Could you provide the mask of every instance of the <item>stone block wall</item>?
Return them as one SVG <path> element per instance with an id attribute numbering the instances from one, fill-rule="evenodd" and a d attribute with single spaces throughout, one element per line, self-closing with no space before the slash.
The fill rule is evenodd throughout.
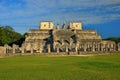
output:
<path id="1" fill-rule="evenodd" d="M 2 46 L 0 46 L 0 56 L 5 56 L 6 52 L 4 47 Z"/>

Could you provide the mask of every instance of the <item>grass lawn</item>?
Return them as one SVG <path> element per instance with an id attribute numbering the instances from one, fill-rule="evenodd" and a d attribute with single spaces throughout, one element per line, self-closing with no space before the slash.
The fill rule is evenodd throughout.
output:
<path id="1" fill-rule="evenodd" d="M 87 56 L 86 57 L 80 56 L 33 56 L 35 55 L 27 56 L 14 56 L 10 57 L 0 58 L 0 80 L 120 80 L 120 54 L 109 54 L 111 55 Z"/>

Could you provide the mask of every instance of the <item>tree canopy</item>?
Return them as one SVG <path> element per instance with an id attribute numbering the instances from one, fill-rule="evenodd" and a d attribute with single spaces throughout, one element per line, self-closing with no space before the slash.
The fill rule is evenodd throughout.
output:
<path id="1" fill-rule="evenodd" d="M 14 43 L 14 42 L 19 40 L 23 37 L 20 33 L 16 32 L 15 31 L 11 26 L 0 26 L 0 46 L 2 46 L 6 44 L 9 44 Z"/>

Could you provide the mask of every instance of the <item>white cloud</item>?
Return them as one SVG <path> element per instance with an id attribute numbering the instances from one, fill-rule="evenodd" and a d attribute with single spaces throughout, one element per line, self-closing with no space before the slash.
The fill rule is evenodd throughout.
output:
<path id="1" fill-rule="evenodd" d="M 119 20 L 120 18 L 120 14 L 118 13 L 120 10 L 120 4 L 119 6 L 120 0 L 21 0 L 25 3 L 24 4 L 20 3 L 14 3 L 14 6 L 11 2 L 11 5 L 7 6 L 3 6 L 1 2 L 0 5 L 0 10 L 3 10 L 1 11 L 0 12 L 0 23 L 7 22 L 5 23 L 18 24 L 31 24 L 31 21 L 34 25 L 35 24 L 41 20 L 52 20 L 58 22 L 58 21 L 62 22 L 67 21 L 73 21 L 71 20 L 77 21 L 81 21 L 85 23 L 86 24 L 98 24 L 108 22 L 115 20 Z M 19 21 L 14 21 L 17 20 Z M 6 0 L 2 0 L 4 1 Z"/>

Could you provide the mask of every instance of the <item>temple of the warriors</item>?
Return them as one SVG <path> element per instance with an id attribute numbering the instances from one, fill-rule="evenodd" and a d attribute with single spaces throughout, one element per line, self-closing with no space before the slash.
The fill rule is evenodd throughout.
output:
<path id="1" fill-rule="evenodd" d="M 82 30 L 82 22 L 70 22 L 68 26 L 65 24 L 64 24 L 61 26 L 58 24 L 54 26 L 54 23 L 50 21 L 43 21 L 41 22 L 40 23 L 40 28 L 38 29 L 30 29 L 27 33 L 25 40 L 21 47 L 20 47 L 17 45 L 13 44 L 13 46 L 11 47 L 7 45 L 4 46 L 4 53 L 7 54 L 23 54 L 21 53 L 28 54 L 26 53 L 35 54 L 50 54 L 73 55 L 78 55 L 86 53 L 98 53 L 111 52 L 120 51 L 120 43 L 116 44 L 116 43 L 112 41 L 108 41 L 102 40 L 101 36 L 98 34 L 96 30 Z"/>

